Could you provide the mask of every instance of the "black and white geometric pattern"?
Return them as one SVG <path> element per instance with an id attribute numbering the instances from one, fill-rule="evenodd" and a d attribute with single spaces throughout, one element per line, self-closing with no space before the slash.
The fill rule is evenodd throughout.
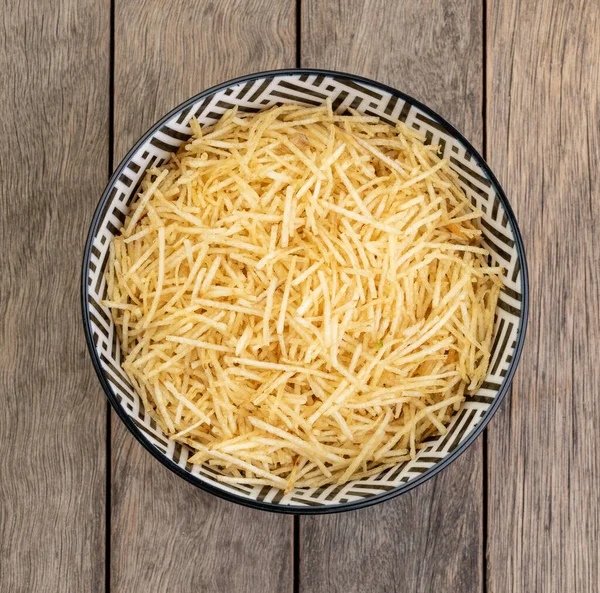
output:
<path id="1" fill-rule="evenodd" d="M 159 450 L 171 468 L 176 464 L 189 480 L 242 502 L 262 502 L 291 510 L 312 507 L 320 508 L 362 502 L 399 490 L 433 473 L 479 431 L 495 409 L 506 389 L 516 365 L 525 327 L 526 309 L 526 277 L 524 255 L 518 230 L 510 209 L 504 203 L 497 183 L 478 155 L 452 127 L 425 107 L 393 90 L 373 82 L 340 74 L 303 71 L 281 71 L 246 78 L 208 91 L 181 106 L 151 130 L 123 161 L 108 187 L 90 229 L 83 273 L 84 291 L 84 317 L 92 355 L 98 371 L 104 378 L 108 397 L 135 423 L 137 436 Z M 432 439 L 414 460 L 384 471 L 377 475 L 345 484 L 313 489 L 297 489 L 289 494 L 267 487 L 226 486 L 215 479 L 216 470 L 204 466 L 188 464 L 189 451 L 186 446 L 168 440 L 147 413 L 120 366 L 120 346 L 109 311 L 101 305 L 106 289 L 104 274 L 110 242 L 119 231 L 147 167 L 165 162 L 191 135 L 189 120 L 195 116 L 202 125 L 216 122 L 225 110 L 237 105 L 239 110 L 258 111 L 280 103 L 322 104 L 328 96 L 332 99 L 334 109 L 341 113 L 350 107 L 392 123 L 400 120 L 426 136 L 428 143 L 436 144 L 459 177 L 463 190 L 476 206 L 483 210 L 482 230 L 493 261 L 506 270 L 498 309 L 489 375 L 477 395 L 468 399 L 453 419 L 446 435 Z"/>

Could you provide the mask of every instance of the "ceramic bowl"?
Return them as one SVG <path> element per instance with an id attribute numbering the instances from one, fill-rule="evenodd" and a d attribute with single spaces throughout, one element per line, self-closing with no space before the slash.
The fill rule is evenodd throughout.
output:
<path id="1" fill-rule="evenodd" d="M 518 362 L 525 334 L 528 306 L 528 289 L 525 253 L 515 217 L 506 197 L 493 173 L 472 145 L 450 124 L 426 106 L 402 92 L 366 78 L 336 72 L 316 70 L 285 70 L 252 74 L 215 86 L 196 95 L 168 113 L 140 138 L 119 165 L 109 181 L 91 222 L 84 255 L 82 274 L 82 304 L 85 333 L 93 364 L 109 401 L 128 429 L 142 445 L 169 469 L 198 487 L 228 500 L 266 510 L 295 513 L 321 513 L 354 509 L 390 499 L 420 484 L 450 464 L 475 440 L 497 410 L 507 391 Z M 488 376 L 477 394 L 468 398 L 453 418 L 445 435 L 430 439 L 415 459 L 366 478 L 344 484 L 310 489 L 296 489 L 286 495 L 276 488 L 226 485 L 217 481 L 215 468 L 189 464 L 190 450 L 185 446 L 169 440 L 145 410 L 121 366 L 121 348 L 110 313 L 101 303 L 106 291 L 104 275 L 110 242 L 119 231 L 147 168 L 165 162 L 191 135 L 189 120 L 195 116 L 201 124 L 211 124 L 217 121 L 225 110 L 237 105 L 240 110 L 261 110 L 277 104 L 290 102 L 309 105 L 321 105 L 327 97 L 331 98 L 335 111 L 344 112 L 348 106 L 391 123 L 402 121 L 425 136 L 428 142 L 440 146 L 440 151 L 457 174 L 464 192 L 484 214 L 481 224 L 485 246 L 490 250 L 492 262 L 505 268 L 504 285 L 498 304 L 492 353 Z"/>

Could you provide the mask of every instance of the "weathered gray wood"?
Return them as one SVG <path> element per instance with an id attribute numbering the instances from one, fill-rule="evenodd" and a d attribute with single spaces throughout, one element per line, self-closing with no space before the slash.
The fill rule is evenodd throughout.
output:
<path id="1" fill-rule="evenodd" d="M 104 590 L 105 458 L 106 404 L 88 358 L 79 313 L 79 278 L 85 231 L 108 174 L 109 42 L 109 1 L 64 0 L 48 3 L 25 0 L 21 2 L 3 2 L 0 14 L 0 248 L 1 258 L 0 297 L 0 591 L 14 593 L 80 591 L 99 593 Z"/>
<path id="2" fill-rule="evenodd" d="M 113 414 L 111 579 L 112 593 L 209 591 L 214 593 L 271 592 L 290 591 L 292 586 L 292 521 L 291 517 L 262 513 L 224 502 L 193 487 L 164 468 L 137 444 Z M 115 40 L 115 156 L 120 159 L 137 138 L 157 119 L 175 105 L 210 85 L 247 72 L 295 65 L 295 7 L 292 0 L 273 2 L 269 0 L 203 2 L 146 0 L 142 1 L 117 1 Z"/>
<path id="3" fill-rule="evenodd" d="M 488 72 L 487 141 L 489 158 L 515 208 L 528 251 L 531 293 L 531 314 L 526 345 L 510 402 L 504 405 L 489 432 L 489 494 L 488 589 L 489 593 L 554 592 L 597 592 L 600 585 L 600 523 L 598 433 L 600 418 L 600 340 L 599 287 L 600 159 L 600 4 L 596 2 L 529 2 L 514 0 L 488 3 Z"/>
<path id="4" fill-rule="evenodd" d="M 0 252 L 3 256 L 0 288 L 0 592 L 104 591 L 105 442 L 104 401 L 85 351 L 78 310 L 78 277 L 85 230 L 106 179 L 109 124 L 109 1 L 64 0 L 51 4 L 27 1 L 2 5 L 0 47 L 0 164 Z M 512 395 L 489 428 L 487 590 L 491 593 L 597 591 L 600 574 L 597 430 L 600 418 L 600 322 L 598 253 L 600 122 L 600 8 L 597 2 L 487 2 L 487 156 L 514 205 L 528 248 L 532 294 L 530 333 Z M 207 496 L 175 477 L 144 452 L 113 415 L 111 591 L 289 591 L 291 587 L 291 519 L 250 511 Z M 395 501 L 353 514 L 301 519 L 300 591 L 482 591 L 482 480 L 481 439 L 462 458 L 429 483 Z M 172 2 L 116 0 L 114 153 L 117 161 L 148 126 L 171 107 L 206 86 L 244 72 L 295 65 L 294 0 Z M 481 2 L 465 0 L 451 3 L 377 0 L 330 3 L 302 0 L 302 65 L 349 70 L 385 81 L 420 98 L 454 122 L 477 145 L 481 138 Z"/>
<path id="5" fill-rule="evenodd" d="M 474 592 L 482 590 L 483 545 L 482 532 L 483 495 L 482 488 L 482 442 L 480 438 L 461 458 L 431 481 L 408 494 L 377 507 L 352 513 L 300 520 L 300 590 L 309 593 L 384 591 L 457 591 Z M 482 15 L 480 2 L 468 0 L 446 3 L 413 0 L 402 2 L 351 0 L 334 4 L 309 0 L 302 1 L 302 65 L 337 69 L 368 76 L 390 84 L 422 100 L 455 123 L 477 146 L 482 142 Z"/>

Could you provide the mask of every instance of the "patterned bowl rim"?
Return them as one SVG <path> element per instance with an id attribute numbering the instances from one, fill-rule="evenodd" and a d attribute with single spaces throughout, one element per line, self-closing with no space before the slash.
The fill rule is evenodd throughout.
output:
<path id="1" fill-rule="evenodd" d="M 93 215 L 87 237 L 83 257 L 81 279 L 81 304 L 86 343 L 96 373 L 107 398 L 112 407 L 126 427 L 146 450 L 170 470 L 198 488 L 231 502 L 266 511 L 302 515 L 326 514 L 363 508 L 386 501 L 409 491 L 433 477 L 460 456 L 483 431 L 504 399 L 509 388 L 520 359 L 527 327 L 529 306 L 529 285 L 525 249 L 515 215 L 499 182 L 481 155 L 463 135 L 450 123 L 429 107 L 405 93 L 387 85 L 362 76 L 332 70 L 305 68 L 290 68 L 252 73 L 232 79 L 209 88 L 190 98 L 171 110 L 144 133 L 121 161 L 109 180 Z M 339 77 L 378 88 L 418 108 L 442 124 L 450 134 L 461 142 L 469 151 L 477 164 L 485 172 L 505 211 L 515 240 L 515 245 L 521 268 L 522 300 L 517 342 L 512 359 L 501 387 L 492 404 L 471 434 L 450 454 L 421 475 L 389 491 L 361 500 L 333 505 L 315 506 L 283 505 L 251 499 L 228 492 L 205 482 L 175 463 L 149 442 L 120 404 L 108 383 L 92 338 L 91 322 L 88 307 L 88 285 L 87 280 L 92 244 L 95 236 L 100 215 L 110 198 L 110 190 L 127 164 L 141 146 L 165 124 L 181 111 L 202 99 L 228 87 L 262 78 L 273 78 L 291 75 L 320 75 L 328 77 Z"/>

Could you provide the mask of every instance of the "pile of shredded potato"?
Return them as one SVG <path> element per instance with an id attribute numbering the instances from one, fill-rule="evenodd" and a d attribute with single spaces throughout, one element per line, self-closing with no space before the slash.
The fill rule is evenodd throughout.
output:
<path id="1" fill-rule="evenodd" d="M 475 222 L 482 214 L 466 199 L 446 161 L 414 131 L 401 124 L 394 127 L 358 113 L 335 115 L 329 102 L 320 108 L 284 104 L 256 114 L 229 110 L 214 127 L 203 129 L 192 120 L 193 137 L 165 166 L 149 169 L 120 236 L 113 240 L 107 270 L 108 300 L 121 340 L 125 370 L 148 410 L 168 436 L 192 448 L 191 463 L 205 463 L 219 470 L 225 483 L 274 486 L 286 490 L 336 483 L 367 476 L 414 457 L 427 436 L 444 433 L 451 417 L 468 394 L 475 393 L 487 373 L 501 268 L 490 266 Z"/>

